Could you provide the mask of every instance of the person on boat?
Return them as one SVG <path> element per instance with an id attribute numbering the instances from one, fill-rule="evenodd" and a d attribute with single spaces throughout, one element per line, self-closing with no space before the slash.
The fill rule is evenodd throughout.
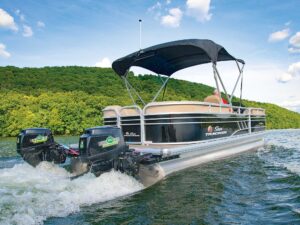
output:
<path id="1" fill-rule="evenodd" d="M 225 99 L 221 97 L 220 93 L 216 88 L 213 92 L 213 95 L 208 96 L 203 100 L 206 102 L 208 102 L 220 104 L 220 103 L 224 104 L 228 104 L 228 101 Z"/>
<path id="2" fill-rule="evenodd" d="M 220 101 L 224 104 L 229 104 L 227 100 L 221 97 L 221 95 L 217 89 L 215 89 L 213 93 L 213 94 L 222 100 Z"/>

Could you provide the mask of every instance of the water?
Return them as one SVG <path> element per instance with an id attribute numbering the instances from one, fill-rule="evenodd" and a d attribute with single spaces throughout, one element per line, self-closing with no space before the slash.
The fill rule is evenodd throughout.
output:
<path id="1" fill-rule="evenodd" d="M 177 173 L 149 188 L 144 189 L 142 185 L 132 178 L 117 172 L 106 173 L 96 179 L 91 173 L 75 180 L 69 181 L 70 174 L 63 169 L 48 163 L 44 163 L 37 168 L 33 168 L 23 162 L 16 154 L 14 148 L 14 139 L 0 139 L 0 224 L 45 224 L 49 225 L 66 224 L 250 224 L 300 224 L 300 130 L 282 130 L 269 132 L 266 136 L 266 146 L 255 152 L 249 152 L 226 159 L 206 164 Z M 71 143 L 77 140 L 77 137 L 61 137 L 60 142 Z"/>

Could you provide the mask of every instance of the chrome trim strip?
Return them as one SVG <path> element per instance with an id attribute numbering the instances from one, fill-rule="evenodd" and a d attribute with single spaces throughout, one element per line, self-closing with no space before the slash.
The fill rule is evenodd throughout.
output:
<path id="1" fill-rule="evenodd" d="M 140 121 L 142 119 L 135 119 L 129 120 L 131 119 L 123 120 L 121 118 L 121 122 L 134 121 Z"/>
<path id="2" fill-rule="evenodd" d="M 171 118 L 165 118 L 149 119 L 145 119 L 145 121 L 152 122 L 150 121 L 163 120 L 178 120 L 182 119 L 184 120 L 199 119 L 240 119 L 238 118 L 229 118 L 231 117 L 225 118 L 215 118 L 217 117 L 213 118 L 200 118 L 192 117 L 194 118 L 190 117 L 192 118 L 185 117 L 187 118 L 175 118 L 177 119 Z M 235 120 L 241 122 L 245 121 L 249 121 L 246 119 L 243 119 L 239 120 Z"/>
<path id="3" fill-rule="evenodd" d="M 248 120 L 248 118 L 240 118 L 234 117 L 236 118 L 232 117 L 171 117 L 167 118 L 165 117 L 161 117 L 159 118 L 145 118 L 145 121 L 150 120 L 165 120 L 176 119 L 174 120 L 183 119 L 221 119 L 219 118 L 226 119 L 235 119 Z"/>
<path id="4" fill-rule="evenodd" d="M 208 124 L 213 123 L 234 123 L 239 121 L 211 121 L 209 122 L 183 122 L 167 123 L 145 123 L 145 125 L 152 125 L 167 124 L 200 124 L 204 123 Z"/>
<path id="5" fill-rule="evenodd" d="M 240 115 L 238 114 L 226 112 L 196 112 L 198 113 L 192 112 L 186 112 L 182 113 L 178 112 L 167 112 L 169 113 L 165 113 L 149 114 L 144 115 L 147 116 L 152 116 L 163 115 L 167 115 L 171 114 L 173 115 L 177 114 L 175 115 L 180 114 L 210 114 L 225 115 Z M 245 114 L 239 114 L 242 115 L 248 116 Z"/>
<path id="6" fill-rule="evenodd" d="M 244 130 L 248 130 L 248 128 L 244 128 L 246 129 L 240 129 L 232 133 L 230 136 L 236 136 L 238 135 L 234 135 L 237 133 Z"/>
<path id="7" fill-rule="evenodd" d="M 213 138 L 213 139 L 197 141 L 189 142 L 163 142 L 155 143 L 147 141 L 145 141 L 149 144 L 154 145 L 183 145 L 190 144 L 203 143 L 207 143 L 216 142 L 216 140 L 226 140 L 231 139 L 232 141 L 233 137 L 231 136 L 226 136 L 228 137 Z M 265 131 L 256 131 L 249 134 L 250 133 L 245 134 L 235 135 L 234 138 L 240 138 L 250 135 L 257 135 L 265 133 Z"/>
<path id="8" fill-rule="evenodd" d="M 255 127 L 251 127 L 254 128 L 266 128 L 266 126 L 253 126 Z"/>

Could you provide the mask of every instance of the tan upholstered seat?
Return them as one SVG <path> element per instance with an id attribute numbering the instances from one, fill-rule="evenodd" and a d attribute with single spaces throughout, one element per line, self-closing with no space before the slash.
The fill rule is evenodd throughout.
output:
<path id="1" fill-rule="evenodd" d="M 104 108 L 103 113 L 103 114 L 105 118 L 112 117 L 117 117 L 118 114 L 120 109 L 121 109 L 121 106 L 115 105 L 111 106 L 108 106 Z"/>
<path id="2" fill-rule="evenodd" d="M 217 96 L 213 95 L 209 96 L 207 96 L 204 100 L 204 102 L 214 103 L 219 104 L 221 103 L 221 99 Z"/>
<path id="3" fill-rule="evenodd" d="M 121 107 L 120 114 L 121 118 L 123 116 L 139 116 L 140 114 L 140 112 L 138 108 L 129 108 L 123 107 L 122 109 Z"/>
<path id="4" fill-rule="evenodd" d="M 161 103 L 156 105 L 152 103 L 151 102 L 151 106 L 148 105 L 147 109 L 145 110 L 145 114 L 152 114 L 171 113 L 180 113 L 199 112 L 208 112 L 209 110 L 209 106 L 203 105 L 191 104 L 187 103 L 177 104 L 161 104 Z"/>
<path id="5" fill-rule="evenodd" d="M 251 115 L 265 115 L 265 111 L 262 109 L 257 108 L 253 109 L 250 109 Z M 249 114 L 249 109 L 247 109 L 242 113 L 245 114 Z"/>
<path id="6" fill-rule="evenodd" d="M 257 115 L 265 115 L 265 111 L 262 109 L 252 109 L 251 112 L 252 114 Z"/>
<path id="7" fill-rule="evenodd" d="M 232 111 L 230 106 L 224 106 L 224 105 L 220 107 L 219 103 L 217 103 L 218 105 L 213 104 L 211 105 L 199 102 L 185 101 L 181 101 L 177 102 L 158 102 L 150 103 L 145 107 L 144 111 L 145 115 L 161 114 L 170 113 L 210 113 L 208 112 L 215 113 L 227 113 Z"/>

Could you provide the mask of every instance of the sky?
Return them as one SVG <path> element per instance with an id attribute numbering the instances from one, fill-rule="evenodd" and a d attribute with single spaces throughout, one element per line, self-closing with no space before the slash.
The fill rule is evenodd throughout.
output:
<path id="1" fill-rule="evenodd" d="M 12 65 L 22 67 L 65 66 L 69 65 L 110 67 L 112 61 L 135 51 L 139 49 L 139 19 L 142 19 L 142 48 L 170 41 L 193 38 L 202 39 L 210 39 L 225 47 L 230 54 L 245 61 L 243 92 L 243 98 L 264 102 L 274 103 L 292 110 L 300 112 L 300 19 L 299 12 L 300 0 L 288 0 L 284 1 L 272 0 L 253 0 L 249 1 L 239 0 L 158 0 L 154 1 L 130 0 L 39 0 L 0 0 L 0 66 Z M 214 86 L 211 64 L 206 64 L 182 70 L 173 74 L 174 78 L 203 83 Z M 217 63 L 229 94 L 238 75 L 238 71 L 234 62 Z M 135 72 L 150 72 L 134 69 Z M 238 91 L 234 94 L 239 95 Z"/>

